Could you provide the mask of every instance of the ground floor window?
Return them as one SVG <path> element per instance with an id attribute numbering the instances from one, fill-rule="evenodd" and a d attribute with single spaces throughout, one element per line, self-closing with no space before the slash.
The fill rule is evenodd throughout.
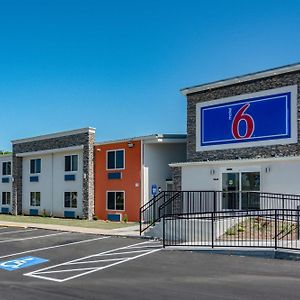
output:
<path id="1" fill-rule="evenodd" d="M 11 201 L 11 192 L 2 192 L 2 205 L 10 205 Z"/>
<path id="2" fill-rule="evenodd" d="M 39 192 L 31 192 L 30 195 L 30 206 L 40 206 L 41 200 L 41 193 Z"/>
<path id="3" fill-rule="evenodd" d="M 107 193 L 107 209 L 110 210 L 124 210 L 124 192 L 120 191 L 110 191 L 108 192 Z"/>
<path id="4" fill-rule="evenodd" d="M 77 192 L 65 192 L 64 195 L 64 207 L 69 208 L 77 208 Z"/>

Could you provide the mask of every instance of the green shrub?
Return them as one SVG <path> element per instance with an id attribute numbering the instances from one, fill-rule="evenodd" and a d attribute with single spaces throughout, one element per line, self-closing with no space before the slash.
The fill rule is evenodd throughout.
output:
<path id="1" fill-rule="evenodd" d="M 123 218 L 123 222 L 126 223 L 128 222 L 128 215 L 126 214 L 124 214 Z"/>

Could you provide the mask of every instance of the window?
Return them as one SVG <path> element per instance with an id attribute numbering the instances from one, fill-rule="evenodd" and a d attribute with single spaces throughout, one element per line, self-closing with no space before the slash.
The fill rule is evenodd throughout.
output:
<path id="1" fill-rule="evenodd" d="M 77 192 L 65 192 L 64 195 L 64 207 L 69 208 L 77 208 Z"/>
<path id="2" fill-rule="evenodd" d="M 9 192 L 2 192 L 2 205 L 10 205 L 11 201 L 11 193 Z"/>
<path id="3" fill-rule="evenodd" d="M 123 169 L 124 167 L 124 150 L 116 150 L 112 151 L 107 151 L 107 169 L 111 170 L 114 169 Z"/>
<path id="4" fill-rule="evenodd" d="M 11 162 L 3 162 L 2 167 L 2 175 L 11 175 Z"/>
<path id="5" fill-rule="evenodd" d="M 41 173 L 41 159 L 31 159 L 30 162 L 30 173 L 32 174 Z"/>
<path id="6" fill-rule="evenodd" d="M 66 172 L 71 171 L 77 171 L 78 169 L 78 155 L 68 155 L 70 156 L 65 156 L 65 170 Z"/>
<path id="7" fill-rule="evenodd" d="M 41 193 L 39 192 L 31 192 L 30 195 L 30 206 L 40 206 L 41 200 Z"/>
<path id="8" fill-rule="evenodd" d="M 110 210 L 124 210 L 124 192 L 107 192 L 107 209 Z"/>

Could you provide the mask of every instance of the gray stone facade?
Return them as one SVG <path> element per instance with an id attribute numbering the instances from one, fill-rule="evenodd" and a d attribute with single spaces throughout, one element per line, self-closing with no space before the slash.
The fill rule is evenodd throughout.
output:
<path id="1" fill-rule="evenodd" d="M 242 158 L 270 157 L 279 156 L 287 156 L 300 155 L 300 143 L 294 144 L 280 145 L 257 147 L 250 147 L 231 149 L 196 152 L 196 104 L 200 102 L 204 102 L 222 98 L 240 95 L 250 93 L 297 84 L 298 86 L 298 139 L 300 134 L 299 125 L 300 113 L 299 109 L 300 105 L 300 92 L 299 88 L 300 78 L 300 71 L 289 73 L 271 76 L 266 78 L 249 81 L 228 86 L 221 87 L 194 93 L 187 96 L 187 161 L 191 162 L 211 160 L 232 160 Z"/>
<path id="2" fill-rule="evenodd" d="M 181 177 L 182 177 L 181 175 L 182 171 L 181 167 L 171 167 L 172 177 L 173 183 L 173 187 L 174 191 L 181 191 Z"/>
<path id="3" fill-rule="evenodd" d="M 22 140 L 13 142 L 13 168 L 12 175 L 13 173 L 12 202 L 12 213 L 16 215 L 22 213 L 22 158 L 17 156 L 17 154 L 29 152 L 57 149 L 83 145 L 83 217 L 87 219 L 91 219 L 94 213 L 94 164 L 93 166 L 94 156 L 93 146 L 94 144 L 94 130 L 88 128 L 77 133 L 51 138 L 37 138 L 32 140 L 22 142 Z"/>

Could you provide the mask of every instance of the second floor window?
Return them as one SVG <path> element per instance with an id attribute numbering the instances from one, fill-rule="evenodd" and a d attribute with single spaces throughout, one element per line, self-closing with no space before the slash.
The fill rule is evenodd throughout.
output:
<path id="1" fill-rule="evenodd" d="M 33 174 L 41 173 L 41 159 L 31 159 L 30 162 L 30 173 Z"/>
<path id="2" fill-rule="evenodd" d="M 6 176 L 7 175 L 11 175 L 11 162 L 3 162 L 2 165 L 2 175 Z"/>
<path id="3" fill-rule="evenodd" d="M 71 171 L 77 171 L 78 169 L 78 155 L 67 155 L 69 156 L 65 156 L 65 170 L 66 172 Z"/>
<path id="4" fill-rule="evenodd" d="M 124 169 L 124 150 L 114 150 L 112 151 L 107 151 L 107 169 L 109 170 L 120 169 Z"/>

